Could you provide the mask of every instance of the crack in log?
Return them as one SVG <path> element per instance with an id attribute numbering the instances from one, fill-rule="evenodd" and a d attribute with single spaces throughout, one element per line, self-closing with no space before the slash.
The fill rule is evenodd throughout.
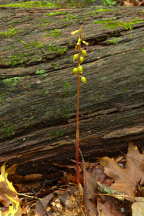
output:
<path id="1" fill-rule="evenodd" d="M 103 138 L 105 139 L 118 138 L 123 137 L 130 136 L 134 135 L 133 136 L 144 134 L 144 125 L 139 125 L 141 126 L 132 127 L 128 128 L 124 128 L 116 130 L 113 131 L 109 133 L 104 135 Z"/>
<path id="2" fill-rule="evenodd" d="M 85 61 L 85 64 L 96 62 L 99 62 L 97 61 L 102 60 L 106 58 L 111 57 L 125 53 L 131 52 L 134 51 L 139 51 L 139 49 L 135 49 L 134 47 L 134 49 L 130 48 L 129 50 L 126 50 L 118 52 L 111 54 L 104 55 L 100 57 L 96 57 L 94 60 L 94 58 L 91 60 L 89 59 Z"/>
<path id="3" fill-rule="evenodd" d="M 87 119 L 95 117 L 103 116 L 108 115 L 110 115 L 114 113 L 125 112 L 140 108 L 144 107 L 144 103 L 135 104 L 131 105 L 126 105 L 115 103 L 114 106 L 116 107 L 104 110 L 97 111 L 92 113 L 87 113 L 85 112 L 84 114 L 84 112 L 80 114 L 80 119 L 81 121 Z M 75 120 L 71 118 L 70 120 L 69 118 L 69 122 L 71 123 L 75 121 Z"/>
<path id="4" fill-rule="evenodd" d="M 99 35 L 94 38 L 88 38 L 86 39 L 90 45 L 90 46 L 97 45 L 103 45 L 102 41 L 103 42 L 104 42 L 110 38 L 112 37 L 116 37 L 125 36 L 120 33 L 124 32 L 128 32 L 131 30 L 127 29 L 119 29 L 117 30 L 113 30 L 113 32 L 106 32 L 101 35 Z M 138 25 L 133 27 L 133 29 L 138 29 L 143 27 L 144 25 L 144 24 L 138 24 Z M 126 41 L 127 43 L 127 38 Z M 125 42 L 125 39 L 124 40 Z"/>

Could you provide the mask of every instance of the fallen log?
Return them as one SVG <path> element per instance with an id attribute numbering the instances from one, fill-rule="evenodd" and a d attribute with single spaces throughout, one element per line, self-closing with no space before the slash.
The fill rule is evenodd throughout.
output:
<path id="1" fill-rule="evenodd" d="M 73 65 L 72 60 L 76 38 L 70 34 L 74 30 L 78 29 L 82 23 L 85 31 L 85 39 L 90 43 L 87 49 L 88 57 L 84 64 L 85 74 L 89 83 L 81 85 L 81 149 L 86 160 L 95 160 L 97 156 L 118 154 L 126 150 L 129 141 L 142 144 L 144 136 L 144 74 L 143 69 L 144 43 L 143 30 L 144 32 L 143 12 L 141 8 L 127 8 L 121 7 L 111 8 L 97 7 L 78 9 L 67 9 L 63 10 L 3 8 L 0 8 L 0 81 L 0 162 L 19 163 L 17 164 L 29 163 L 35 161 L 39 162 L 44 160 L 48 162 L 70 163 L 74 156 L 75 128 L 75 104 L 76 88 L 75 79 L 71 73 Z"/>

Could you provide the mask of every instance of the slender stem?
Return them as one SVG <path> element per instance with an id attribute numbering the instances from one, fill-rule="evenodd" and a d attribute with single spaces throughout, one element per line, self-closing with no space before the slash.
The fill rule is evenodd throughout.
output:
<path id="1" fill-rule="evenodd" d="M 76 104 L 76 136 L 75 151 L 76 168 L 76 179 L 78 185 L 80 182 L 80 168 L 79 164 L 80 156 L 80 118 L 79 120 L 80 116 L 80 76 L 78 73 L 77 78 L 77 89 Z"/>

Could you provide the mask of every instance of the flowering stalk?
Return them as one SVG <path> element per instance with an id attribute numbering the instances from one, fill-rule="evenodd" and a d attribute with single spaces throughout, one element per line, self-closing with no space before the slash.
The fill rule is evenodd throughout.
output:
<path id="1" fill-rule="evenodd" d="M 88 45 L 88 43 L 87 42 L 83 40 L 83 31 L 82 26 L 80 29 L 75 31 L 71 33 L 73 35 L 78 34 L 78 39 L 76 44 L 75 49 L 77 53 L 73 55 L 73 61 L 76 65 L 73 69 L 72 73 L 76 76 L 76 84 L 77 88 L 76 101 L 76 133 L 75 150 L 76 170 L 76 180 L 78 185 L 80 182 L 80 168 L 79 164 L 80 160 L 80 82 L 86 83 L 87 81 L 86 77 L 84 76 L 83 75 L 83 66 L 81 65 L 84 61 L 86 56 L 87 56 L 87 53 L 85 49 L 83 49 L 83 45 Z"/>

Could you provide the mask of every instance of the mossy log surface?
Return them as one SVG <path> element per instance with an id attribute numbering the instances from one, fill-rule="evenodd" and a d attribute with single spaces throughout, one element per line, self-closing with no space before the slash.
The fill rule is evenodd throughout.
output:
<path id="1" fill-rule="evenodd" d="M 69 163 L 74 157 L 75 121 L 75 105 L 76 89 L 75 78 L 71 73 L 73 65 L 72 60 L 76 38 L 70 34 L 74 30 L 78 29 L 81 24 L 84 24 L 85 38 L 90 44 L 87 48 L 88 56 L 83 65 L 85 69 L 85 73 L 89 83 L 81 85 L 81 149 L 86 160 L 95 160 L 96 156 L 113 154 L 126 150 L 128 141 L 132 141 L 141 143 L 144 138 L 144 36 L 144 21 L 143 23 L 144 12 L 142 8 L 128 8 L 120 7 L 104 9 L 101 7 L 95 7 L 79 9 L 67 9 L 63 10 L 5 8 L 0 8 L 0 162 L 8 161 L 22 163 L 36 160 L 40 161 L 45 159 L 49 162 Z"/>

